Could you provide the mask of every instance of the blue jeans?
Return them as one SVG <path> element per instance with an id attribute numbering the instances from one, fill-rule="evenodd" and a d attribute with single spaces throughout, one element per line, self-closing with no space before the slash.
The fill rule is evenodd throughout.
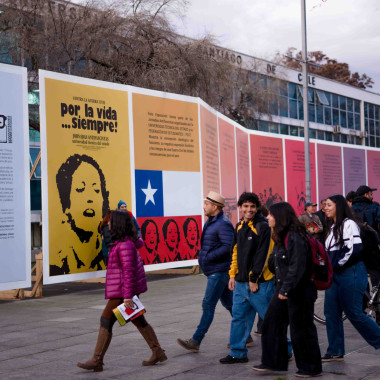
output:
<path id="1" fill-rule="evenodd" d="M 218 301 L 220 300 L 223 306 L 232 314 L 233 293 L 228 288 L 229 276 L 227 272 L 222 272 L 218 273 L 215 273 L 207 277 L 207 285 L 202 305 L 203 313 L 199 324 L 196 331 L 191 339 L 200 344 L 208 330 L 213 320 L 216 306 Z"/>
<path id="2" fill-rule="evenodd" d="M 251 330 L 256 313 L 258 313 L 263 320 L 274 291 L 274 279 L 263 283 L 259 283 L 259 290 L 253 294 L 250 290 L 248 282 L 235 282 L 235 289 L 233 295 L 233 303 L 232 314 L 233 318 L 231 323 L 230 342 L 230 355 L 239 358 L 247 358 L 247 351 L 246 342 Z"/>
<path id="3" fill-rule="evenodd" d="M 344 336 L 344 331 L 342 317 L 342 312 L 344 312 L 352 324 L 365 340 L 376 349 L 380 349 L 380 327 L 368 316 L 362 311 L 362 303 L 364 292 L 365 292 L 368 280 L 366 268 L 362 261 L 338 273 L 334 273 L 332 287 L 325 292 L 324 312 L 326 317 L 326 326 L 328 342 L 327 354 L 334 355 L 345 355 Z"/>

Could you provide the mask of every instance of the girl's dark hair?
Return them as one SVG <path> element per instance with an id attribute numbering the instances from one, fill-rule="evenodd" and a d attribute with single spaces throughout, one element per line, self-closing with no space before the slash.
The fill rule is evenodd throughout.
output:
<path id="1" fill-rule="evenodd" d="M 299 221 L 293 208 L 289 203 L 285 202 L 277 202 L 279 203 L 272 204 L 269 209 L 269 213 L 274 217 L 275 221 L 275 226 L 273 230 L 273 238 L 276 242 L 284 244 L 285 238 L 288 233 L 292 231 L 297 233 L 306 239 L 307 233 L 305 228 L 300 221 Z"/>
<path id="2" fill-rule="evenodd" d="M 356 196 L 357 196 L 355 191 L 350 191 L 346 196 L 346 201 L 348 201 L 352 202 Z"/>
<path id="3" fill-rule="evenodd" d="M 260 210 L 262 214 L 266 219 L 267 215 L 268 217 L 269 211 L 265 204 L 261 204 L 260 209 Z"/>
<path id="4" fill-rule="evenodd" d="M 104 225 L 107 224 L 108 224 L 109 221 L 111 216 L 111 212 L 110 210 L 108 211 L 107 212 L 99 226 L 98 231 L 101 233 L 102 230 Z"/>
<path id="5" fill-rule="evenodd" d="M 116 211 L 111 211 L 111 215 L 110 219 L 111 223 L 111 233 L 112 241 L 123 241 L 126 237 L 130 237 L 133 241 L 137 241 L 138 238 L 136 229 L 132 220 L 128 212 L 121 211 L 115 210 Z"/>
<path id="6" fill-rule="evenodd" d="M 361 222 L 357 221 L 353 214 L 351 209 L 348 205 L 346 199 L 341 194 L 337 194 L 328 197 L 327 200 L 331 200 L 336 206 L 336 220 L 335 224 L 333 228 L 333 235 L 336 241 L 342 247 L 344 243 L 343 240 L 343 236 L 344 220 L 347 218 L 352 220 L 356 222 L 360 228 Z M 326 222 L 325 239 L 330 232 L 331 227 L 334 223 L 334 220 L 332 218 L 328 218 Z"/>

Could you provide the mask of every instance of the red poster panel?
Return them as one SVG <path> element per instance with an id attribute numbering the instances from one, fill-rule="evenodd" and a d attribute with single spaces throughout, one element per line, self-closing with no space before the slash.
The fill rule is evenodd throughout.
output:
<path id="1" fill-rule="evenodd" d="M 306 200 L 305 171 L 305 165 L 304 142 L 292 140 L 285 140 L 286 173 L 287 185 L 287 201 L 292 205 L 295 210 L 297 215 L 304 213 L 304 207 Z M 313 142 L 310 146 L 311 195 L 311 200 L 316 203 L 316 176 L 315 153 L 315 145 Z"/>
<path id="2" fill-rule="evenodd" d="M 356 191 L 359 186 L 366 183 L 365 149 L 358 149 L 345 147 L 343 148 L 344 172 L 345 194 L 351 191 Z"/>
<path id="3" fill-rule="evenodd" d="M 379 151 L 375 151 L 367 150 L 367 159 L 368 181 L 368 186 L 372 188 L 377 188 L 378 190 L 373 192 L 373 196 L 375 201 L 379 202 L 380 200 L 380 153 Z"/>
<path id="4" fill-rule="evenodd" d="M 260 199 L 260 201 L 268 207 L 274 203 L 285 200 L 284 173 L 282 139 L 255 135 L 251 135 L 250 138 L 251 151 L 252 183 L 252 191 L 258 195 Z"/>
<path id="5" fill-rule="evenodd" d="M 194 216 L 160 217 L 141 217 L 137 219 L 141 229 L 141 236 L 144 242 L 144 246 L 139 251 L 145 265 L 197 259 L 199 254 L 201 233 L 202 229 L 202 218 L 199 214 Z"/>
<path id="6" fill-rule="evenodd" d="M 244 192 L 249 192 L 250 190 L 249 153 L 249 148 L 248 144 L 249 142 L 248 138 L 248 134 L 241 130 L 236 127 L 236 144 L 237 162 L 238 184 L 238 195 Z"/>
<path id="7" fill-rule="evenodd" d="M 226 199 L 226 206 L 224 209 L 225 213 L 229 218 L 234 226 L 237 222 L 237 189 L 236 170 L 235 147 L 235 142 L 234 131 L 235 127 L 222 119 L 218 118 L 219 128 L 220 157 L 221 175 L 221 193 Z"/>
<path id="8" fill-rule="evenodd" d="M 214 191 L 220 194 L 220 182 L 219 159 L 218 154 L 219 148 L 217 134 L 217 116 L 205 108 L 200 105 L 200 114 L 201 136 L 202 158 L 203 180 L 203 193 L 206 197 L 209 191 Z"/>
<path id="9" fill-rule="evenodd" d="M 317 145 L 318 161 L 318 180 L 319 200 L 323 199 L 335 194 L 343 194 L 343 186 L 342 163 L 341 147 L 328 145 L 319 144 Z"/>

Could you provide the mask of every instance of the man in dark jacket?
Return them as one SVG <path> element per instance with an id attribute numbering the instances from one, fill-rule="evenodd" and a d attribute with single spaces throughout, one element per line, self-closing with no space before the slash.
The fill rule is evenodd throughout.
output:
<path id="1" fill-rule="evenodd" d="M 358 188 L 356 192 L 356 196 L 352 202 L 352 209 L 357 219 L 362 222 L 366 222 L 373 228 L 377 231 L 380 238 L 380 228 L 379 230 L 380 222 L 380 206 L 379 206 L 373 202 L 373 191 L 376 191 L 377 189 L 363 185 Z"/>
<path id="2" fill-rule="evenodd" d="M 268 270 L 267 260 L 273 249 L 273 242 L 271 238 L 271 230 L 266 220 L 259 210 L 261 204 L 257 195 L 253 193 L 243 192 L 239 198 L 238 203 L 239 211 L 242 217 L 241 221 L 236 226 L 232 251 L 232 259 L 229 273 L 230 277 L 229 284 L 229 289 L 233 291 L 233 301 L 232 318 L 230 337 L 230 354 L 219 360 L 223 364 L 243 363 L 248 362 L 246 342 L 252 327 L 256 313 L 263 319 L 274 291 L 274 274 Z"/>
<path id="3" fill-rule="evenodd" d="M 378 190 L 375 188 L 371 188 L 365 185 L 363 185 L 358 188 L 356 192 L 356 196 L 352 202 L 352 209 L 355 216 L 360 222 L 365 223 L 365 222 L 370 226 L 377 231 L 379 237 L 380 239 L 380 206 L 379 206 L 373 202 L 373 191 Z M 380 286 L 380 271 L 376 270 L 368 270 L 371 280 L 373 286 Z M 380 326 L 380 310 L 376 310 L 376 321 Z"/>
<path id="4" fill-rule="evenodd" d="M 192 338 L 187 340 L 177 339 L 178 344 L 184 348 L 193 352 L 198 352 L 201 343 L 213 320 L 216 304 L 220 299 L 223 306 L 231 313 L 232 309 L 232 293 L 228 288 L 229 277 L 228 272 L 230 264 L 230 252 L 234 234 L 234 230 L 232 225 L 228 218 L 223 214 L 223 208 L 225 205 L 225 198 L 216 192 L 210 191 L 207 197 L 204 201 L 204 212 L 208 219 L 203 228 L 201 239 L 201 248 L 199 254 L 199 263 L 203 272 L 207 277 L 207 285 L 202 305 L 203 313 L 199 324 Z"/>
<path id="5" fill-rule="evenodd" d="M 315 213 L 318 217 L 322 224 L 324 230 L 326 226 L 326 215 L 324 211 L 326 204 L 326 199 L 322 199 L 320 202 L 320 210 L 319 210 Z"/>

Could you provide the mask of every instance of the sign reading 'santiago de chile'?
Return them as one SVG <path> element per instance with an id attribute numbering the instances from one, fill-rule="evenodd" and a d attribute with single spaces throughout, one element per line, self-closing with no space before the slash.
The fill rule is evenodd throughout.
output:
<path id="1" fill-rule="evenodd" d="M 224 59 L 229 61 L 230 63 L 240 65 L 242 64 L 242 56 L 235 52 L 230 51 L 219 47 L 213 46 L 208 46 L 203 48 L 202 49 L 203 53 L 207 56 L 218 59 Z"/>

